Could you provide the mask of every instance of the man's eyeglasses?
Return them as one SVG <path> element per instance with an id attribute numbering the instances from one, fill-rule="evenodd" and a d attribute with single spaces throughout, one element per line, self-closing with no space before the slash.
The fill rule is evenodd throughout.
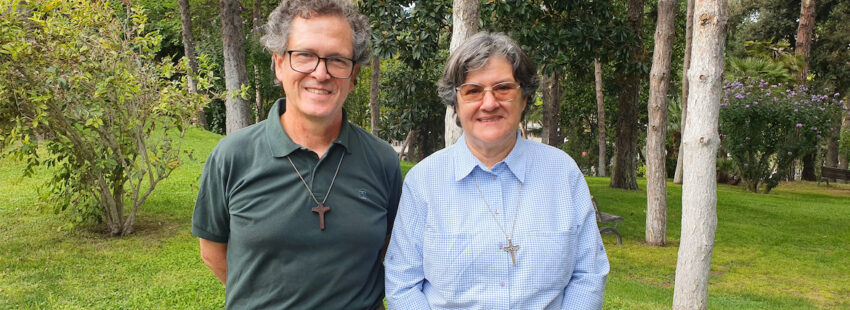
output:
<path id="1" fill-rule="evenodd" d="M 286 52 L 290 57 L 290 67 L 295 71 L 302 73 L 311 73 L 315 71 L 321 59 L 325 61 L 326 72 L 331 76 L 338 79 L 347 79 L 351 77 L 354 69 L 354 61 L 355 60 L 339 56 L 321 57 L 309 51 L 287 50 Z"/>
<path id="2" fill-rule="evenodd" d="M 496 84 L 489 88 L 485 88 L 484 86 L 478 84 L 470 83 L 463 84 L 457 87 L 456 90 L 464 102 L 474 103 L 483 100 L 484 95 L 487 91 L 491 91 L 496 100 L 502 102 L 509 102 L 515 99 L 520 87 L 519 83 L 511 82 L 502 82 Z"/>

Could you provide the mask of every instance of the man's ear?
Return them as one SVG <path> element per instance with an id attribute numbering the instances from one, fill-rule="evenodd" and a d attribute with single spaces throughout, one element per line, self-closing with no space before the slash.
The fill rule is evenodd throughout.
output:
<path id="1" fill-rule="evenodd" d="M 356 86 L 356 79 L 359 72 L 360 66 L 359 64 L 355 64 L 350 80 L 351 82 L 351 87 L 353 90 Z"/>
<path id="2" fill-rule="evenodd" d="M 282 73 L 285 72 L 285 67 L 284 61 L 285 63 L 285 57 L 276 53 L 274 53 L 272 57 L 273 62 L 272 65 L 274 74 L 276 78 L 279 82 L 282 82 Z"/>

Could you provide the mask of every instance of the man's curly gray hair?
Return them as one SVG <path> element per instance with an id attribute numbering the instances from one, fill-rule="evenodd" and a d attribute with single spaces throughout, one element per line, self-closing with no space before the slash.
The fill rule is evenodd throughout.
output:
<path id="1" fill-rule="evenodd" d="M 369 64 L 371 57 L 369 45 L 370 35 L 370 28 L 368 19 L 357 11 L 356 6 L 346 0 L 283 0 L 271 13 L 265 26 L 265 33 L 260 40 L 261 44 L 271 53 L 282 55 L 286 52 L 291 23 L 295 16 L 308 19 L 314 14 L 321 15 L 337 15 L 345 18 L 349 23 L 353 33 L 353 59 L 356 64 L 365 65 Z"/>

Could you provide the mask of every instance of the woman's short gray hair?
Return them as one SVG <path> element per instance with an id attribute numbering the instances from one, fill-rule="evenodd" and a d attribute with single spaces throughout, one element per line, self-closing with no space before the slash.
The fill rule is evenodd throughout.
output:
<path id="1" fill-rule="evenodd" d="M 479 32 L 468 39 L 452 53 L 447 61 L 442 78 L 437 82 L 438 94 L 446 104 L 456 109 L 457 103 L 456 88 L 464 83 L 469 72 L 483 68 L 489 59 L 494 56 L 503 57 L 511 64 L 514 77 L 521 87 L 523 97 L 527 102 L 523 116 L 533 102 L 533 98 L 540 82 L 536 70 L 536 66 L 533 62 L 514 40 L 502 33 Z"/>
<path id="2" fill-rule="evenodd" d="M 260 40 L 261 44 L 270 52 L 274 54 L 282 55 L 286 52 L 291 22 L 296 16 L 307 19 L 314 14 L 321 15 L 338 15 L 348 20 L 353 33 L 353 57 L 355 64 L 366 65 L 370 63 L 371 55 L 369 46 L 370 34 L 370 26 L 367 18 L 358 12 L 355 6 L 347 0 L 283 0 L 271 13 L 265 26 L 265 33 Z"/>

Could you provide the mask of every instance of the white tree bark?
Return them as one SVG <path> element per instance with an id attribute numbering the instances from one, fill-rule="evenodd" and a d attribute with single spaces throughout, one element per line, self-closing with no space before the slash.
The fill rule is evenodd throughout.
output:
<path id="1" fill-rule="evenodd" d="M 677 260 L 673 304 L 673 309 L 707 309 L 708 285 L 710 266 L 717 222 L 716 207 L 717 198 L 716 189 L 716 153 L 719 145 L 718 122 L 723 76 L 723 62 L 728 14 L 727 0 L 701 0 L 695 4 L 692 65 L 688 72 L 690 83 L 689 115 L 683 137 L 684 151 L 681 237 Z"/>
<path id="2" fill-rule="evenodd" d="M 606 126 L 605 112 L 603 96 L 603 88 L 601 64 L 598 59 L 594 59 L 595 81 L 597 108 L 598 146 L 599 154 L 598 159 L 597 176 L 603 177 L 607 175 L 607 164 Z"/>
<path id="3" fill-rule="evenodd" d="M 688 70 L 690 68 L 692 44 L 693 24 L 693 13 L 695 0 L 687 0 L 686 33 L 685 40 L 686 42 L 683 60 L 682 89 L 682 94 L 680 102 L 681 106 L 680 131 L 680 140 L 681 140 L 681 136 L 684 132 L 687 118 L 687 113 L 689 89 Z M 682 172 L 683 150 L 683 142 L 680 141 L 677 157 L 677 163 L 673 181 L 676 184 L 682 184 Z"/>
<path id="4" fill-rule="evenodd" d="M 237 94 L 246 83 L 247 78 L 243 40 L 241 13 L 242 7 L 238 0 L 220 0 L 220 16 L 222 27 L 222 37 L 226 88 L 229 93 L 226 100 L 226 135 L 250 125 L 250 110 L 247 101 Z"/>
<path id="5" fill-rule="evenodd" d="M 478 26 L 480 18 L 480 0 L 453 0 L 453 13 L 452 36 L 450 44 L 450 52 L 452 52 L 458 47 L 467 39 L 479 31 Z M 451 107 L 447 107 L 445 117 L 445 130 L 444 135 L 446 148 L 451 145 L 462 135 L 462 129 L 457 125 L 455 112 Z"/>
<path id="6" fill-rule="evenodd" d="M 253 71 L 255 94 L 255 102 L 254 106 L 255 118 L 254 122 L 258 123 L 266 117 L 264 114 L 264 106 L 261 91 L 261 86 L 262 82 L 258 66 L 255 62 L 253 65 Z M 260 33 L 258 30 L 260 26 L 260 0 L 254 0 L 252 12 L 253 27 L 251 33 L 255 41 L 258 40 Z"/>
<path id="7" fill-rule="evenodd" d="M 650 86 L 648 108 L 649 125 L 647 131 L 647 211 L 645 233 L 646 243 L 652 246 L 662 246 L 666 244 L 667 197 L 665 158 L 666 160 L 666 150 L 665 146 L 667 121 L 667 95 L 669 86 L 671 57 L 674 34 L 674 24 L 676 9 L 676 0 L 659 0 L 657 25 L 655 35 L 655 44 L 650 79 Z"/>

